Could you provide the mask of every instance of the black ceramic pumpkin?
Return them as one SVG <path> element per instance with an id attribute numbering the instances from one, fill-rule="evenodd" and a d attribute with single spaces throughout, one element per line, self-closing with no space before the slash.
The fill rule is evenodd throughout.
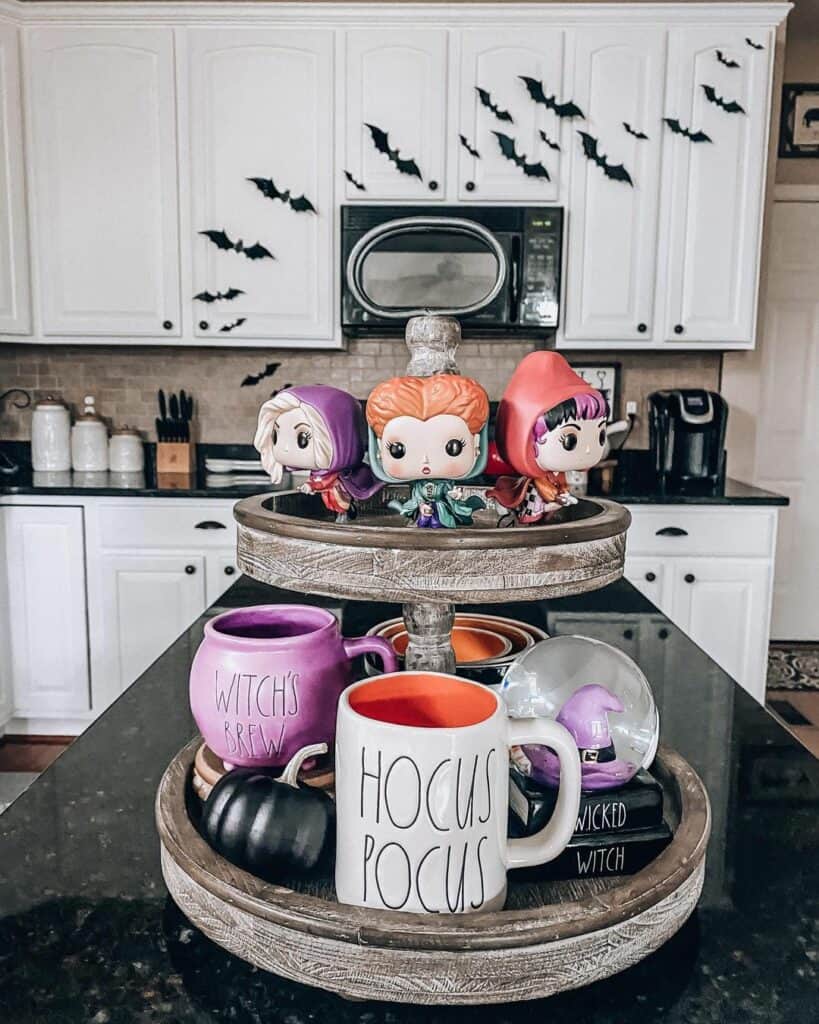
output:
<path id="1" fill-rule="evenodd" d="M 301 763 L 307 758 L 326 751 L 326 744 L 303 748 L 293 757 L 279 779 L 248 768 L 233 769 L 217 781 L 204 804 L 200 826 L 201 833 L 212 848 L 232 863 L 265 880 L 272 881 L 295 874 L 308 874 L 329 859 L 335 840 L 335 805 L 329 795 L 319 789 L 298 785 L 297 778 Z"/>

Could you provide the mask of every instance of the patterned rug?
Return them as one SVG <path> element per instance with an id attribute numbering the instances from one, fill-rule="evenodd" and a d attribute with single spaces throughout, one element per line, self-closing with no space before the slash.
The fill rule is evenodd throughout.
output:
<path id="1" fill-rule="evenodd" d="M 769 648 L 767 678 L 767 689 L 774 690 L 804 691 L 811 690 L 819 691 L 819 643 L 800 643 L 772 642 Z"/>

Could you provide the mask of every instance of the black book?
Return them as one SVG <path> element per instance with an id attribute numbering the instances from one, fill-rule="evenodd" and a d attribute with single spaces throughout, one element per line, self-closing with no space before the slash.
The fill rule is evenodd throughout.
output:
<path id="1" fill-rule="evenodd" d="M 582 794 L 575 835 L 581 836 L 655 828 L 663 823 L 663 797 L 661 785 L 645 770 L 640 770 L 630 782 L 618 789 Z M 557 797 L 557 790 L 540 785 L 511 765 L 509 800 L 510 805 L 509 833 L 513 838 L 531 835 L 543 828 L 551 816 Z"/>
<path id="2" fill-rule="evenodd" d="M 662 823 L 658 827 L 617 834 L 603 834 L 576 836 L 558 857 L 546 864 L 513 871 L 510 876 L 522 880 L 561 880 L 583 878 L 598 878 L 610 876 L 632 874 L 642 869 L 664 850 L 671 840 L 673 834 L 667 824 Z"/>

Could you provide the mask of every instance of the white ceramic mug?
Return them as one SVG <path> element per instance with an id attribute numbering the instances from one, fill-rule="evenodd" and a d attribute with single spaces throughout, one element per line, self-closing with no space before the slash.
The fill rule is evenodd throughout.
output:
<path id="1" fill-rule="evenodd" d="M 501 908 L 506 900 L 506 869 L 544 863 L 555 858 L 567 845 L 575 828 L 581 793 L 581 773 L 576 744 L 564 726 L 547 719 L 509 719 L 499 695 L 479 684 L 447 674 L 421 671 L 385 674 L 353 685 L 343 692 L 338 705 L 335 776 L 337 821 L 336 890 L 339 902 L 382 909 L 439 913 L 460 913 Z M 543 830 L 523 839 L 507 839 L 509 747 L 522 744 L 548 744 L 560 757 L 561 783 L 554 814 Z"/>

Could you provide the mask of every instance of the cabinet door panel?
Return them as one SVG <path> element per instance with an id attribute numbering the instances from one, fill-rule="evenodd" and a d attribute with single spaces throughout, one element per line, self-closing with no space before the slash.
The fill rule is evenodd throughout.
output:
<path id="1" fill-rule="evenodd" d="M 421 199 L 425 202 L 445 199 L 446 162 L 447 32 L 442 29 L 378 29 L 349 30 L 345 35 L 346 116 L 345 121 L 344 167 L 367 191 L 362 191 L 346 180 L 346 198 L 368 201 L 375 199 Z M 398 151 L 399 159 L 415 161 L 421 177 L 401 172 L 390 158 L 376 148 L 368 124 L 387 132 L 389 148 Z"/>
<path id="2" fill-rule="evenodd" d="M 32 157 L 37 249 L 44 334 L 179 335 L 179 304 L 174 62 L 171 29 L 61 26 L 30 31 L 30 92 L 33 135 Z"/>
<path id="3" fill-rule="evenodd" d="M 633 183 L 609 178 L 597 164 L 584 155 L 581 139 L 573 129 L 571 141 L 570 228 L 568 239 L 565 339 L 570 340 L 652 341 L 654 333 L 654 308 L 663 98 L 663 79 L 666 33 L 661 28 L 605 28 L 578 29 L 571 95 L 588 116 L 575 126 L 595 138 L 609 165 L 624 165 Z M 642 139 L 626 130 L 627 123 L 633 131 L 649 136 Z"/>
<path id="4" fill-rule="evenodd" d="M 10 506 L 3 509 L 8 587 L 8 613 L 15 712 L 40 717 L 53 717 L 63 712 L 88 711 L 90 704 L 84 551 L 83 511 L 75 507 Z"/>
<path id="5" fill-rule="evenodd" d="M 207 589 L 206 598 L 208 607 L 216 602 L 221 596 L 239 577 L 240 573 L 236 563 L 237 555 L 234 547 L 218 553 L 207 553 Z"/>
<path id="6" fill-rule="evenodd" d="M 131 684 L 206 608 L 205 582 L 205 560 L 201 555 L 184 553 L 164 554 L 119 553 L 113 552 L 103 556 L 101 561 L 103 573 L 106 663 L 121 691 Z"/>
<path id="7" fill-rule="evenodd" d="M 665 145 L 663 187 L 664 219 L 661 250 L 667 260 L 667 276 L 664 285 L 667 300 L 662 331 L 665 341 L 753 343 L 763 205 L 773 36 L 767 29 L 749 32 L 764 48 L 756 51 L 745 43 L 749 28 L 729 29 L 713 28 L 672 29 L 669 36 L 666 117 L 678 120 L 682 128 L 705 133 L 710 141 L 696 142 L 664 125 Z M 742 111 L 729 112 L 706 95 L 705 86 L 712 88 L 718 100 L 738 103 Z M 740 66 L 730 69 L 716 59 L 717 50 Z"/>
<path id="8" fill-rule="evenodd" d="M 670 576 L 667 562 L 661 559 L 627 555 L 624 575 L 640 592 L 658 608 L 666 614 L 670 612 L 671 597 L 670 592 Z"/>
<path id="9" fill-rule="evenodd" d="M 532 78 L 541 83 L 546 95 L 555 95 L 559 103 L 572 97 L 564 96 L 563 83 L 564 32 L 560 29 L 469 29 L 462 33 L 459 79 L 459 123 L 456 128 L 480 154 L 480 158 L 473 157 L 463 145 L 459 146 L 458 199 L 551 202 L 559 195 L 562 160 L 569 137 L 571 119 L 561 119 L 544 105 L 532 100 L 520 76 Z M 542 163 L 551 179 L 526 175 L 523 169 L 504 156 L 494 131 L 513 139 L 518 156 L 525 155 L 529 164 Z M 478 88 L 485 90 L 498 111 L 509 114 L 513 121 L 501 119 L 481 102 Z M 561 149 L 551 148 L 541 136 L 541 131 L 554 144 Z"/>
<path id="10" fill-rule="evenodd" d="M 673 600 L 674 620 L 701 648 L 758 700 L 763 701 L 769 630 L 770 567 L 768 563 L 755 564 L 751 562 L 726 559 L 679 559 L 674 569 Z"/>
<path id="11" fill-rule="evenodd" d="M 333 335 L 335 284 L 333 238 L 333 33 L 325 30 L 197 29 L 189 31 L 190 174 L 194 262 L 194 294 L 241 290 L 235 298 L 207 304 L 193 298 L 195 333 L 202 337 L 217 337 L 234 342 L 243 338 L 330 339 Z M 259 242 L 274 257 L 248 258 L 244 252 L 221 248 L 200 232 L 223 230 L 234 243 L 241 240 L 245 248 Z M 267 179 L 283 197 L 270 199 L 250 178 Z M 291 201 L 305 196 L 314 209 L 292 209 Z"/>
<path id="12" fill-rule="evenodd" d="M 27 334 L 31 328 L 26 213 L 24 193 L 23 144 L 21 110 L 20 75 L 17 28 L 0 21 L 0 195 L 2 199 L 0 203 L 0 333 Z"/>

